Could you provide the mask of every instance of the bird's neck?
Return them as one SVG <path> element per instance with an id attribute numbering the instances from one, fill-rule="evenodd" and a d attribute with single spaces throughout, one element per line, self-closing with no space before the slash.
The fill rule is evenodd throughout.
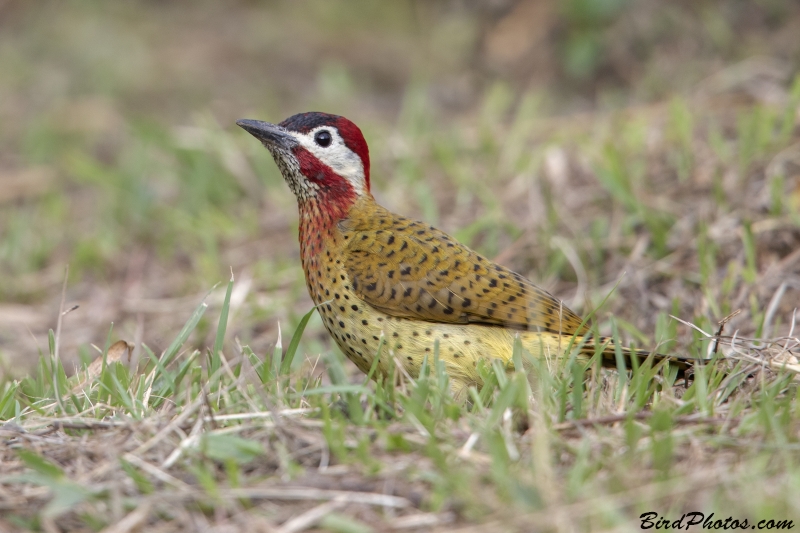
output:
<path id="1" fill-rule="evenodd" d="M 299 236 L 302 260 L 306 261 L 325 252 L 327 246 L 337 240 L 338 232 L 337 223 L 350 217 L 352 211 L 366 208 L 375 202 L 369 193 L 359 195 L 350 189 L 345 191 L 337 190 L 319 191 L 320 194 L 299 201 Z"/>

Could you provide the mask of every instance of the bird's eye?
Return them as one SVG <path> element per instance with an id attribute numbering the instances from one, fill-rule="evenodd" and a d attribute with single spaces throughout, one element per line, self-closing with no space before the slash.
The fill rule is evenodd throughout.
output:
<path id="1" fill-rule="evenodd" d="M 332 138 L 331 134 L 326 130 L 321 130 L 315 134 L 314 139 L 317 144 L 322 147 L 327 147 L 331 144 Z"/>

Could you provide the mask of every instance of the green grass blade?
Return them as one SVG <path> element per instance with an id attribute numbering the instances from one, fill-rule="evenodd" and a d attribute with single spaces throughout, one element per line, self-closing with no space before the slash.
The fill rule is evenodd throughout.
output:
<path id="1" fill-rule="evenodd" d="M 229 314 L 230 302 L 234 280 L 233 274 L 231 271 L 231 277 L 228 284 L 225 297 L 221 311 L 211 359 L 211 363 L 209 370 L 209 375 L 214 375 L 220 366 L 220 357 L 226 332 Z"/>
<path id="2" fill-rule="evenodd" d="M 289 373 L 289 372 L 303 333 L 311 317 L 316 310 L 316 306 L 303 316 L 299 324 L 294 333 L 280 367 L 280 372 L 283 376 Z"/>
<path id="3" fill-rule="evenodd" d="M 164 353 L 161 360 L 164 367 L 168 366 L 180 348 L 186 341 L 190 335 L 194 330 L 208 307 L 208 305 L 204 300 L 195 310 L 178 335 L 173 341 Z"/>

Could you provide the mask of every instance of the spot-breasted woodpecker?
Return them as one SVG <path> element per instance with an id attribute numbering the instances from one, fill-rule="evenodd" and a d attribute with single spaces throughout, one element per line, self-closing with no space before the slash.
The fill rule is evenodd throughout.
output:
<path id="1" fill-rule="evenodd" d="M 564 354 L 568 347 L 580 346 L 585 358 L 595 353 L 597 342 L 605 364 L 616 365 L 615 348 L 608 339 L 588 339 L 589 332 L 583 320 L 557 299 L 522 276 L 486 258 L 430 225 L 395 214 L 375 202 L 370 190 L 370 160 L 367 144 L 360 129 L 345 117 L 315 112 L 294 115 L 277 125 L 254 120 L 240 120 L 236 123 L 263 143 L 270 152 L 287 183 L 297 198 L 300 218 L 299 231 L 302 264 L 310 294 L 330 334 L 347 357 L 366 374 L 381 349 L 377 374 L 386 374 L 391 358 L 415 378 L 426 356 L 432 362 L 436 345 L 440 360 L 444 362 L 455 395 L 462 395 L 468 386 L 482 387 L 478 363 L 498 358 L 510 368 L 516 337 L 531 354 L 554 358 Z M 682 370 L 691 365 L 691 359 L 652 353 L 656 361 L 667 358 Z M 624 357 L 644 359 L 649 353 L 620 349 Z"/>

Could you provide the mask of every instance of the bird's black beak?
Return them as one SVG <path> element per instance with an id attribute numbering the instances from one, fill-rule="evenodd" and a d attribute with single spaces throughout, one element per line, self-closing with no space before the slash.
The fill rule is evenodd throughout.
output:
<path id="1" fill-rule="evenodd" d="M 236 124 L 255 137 L 264 143 L 272 145 L 286 149 L 290 149 L 298 144 L 296 140 L 280 126 L 262 121 L 246 119 L 236 120 Z"/>

